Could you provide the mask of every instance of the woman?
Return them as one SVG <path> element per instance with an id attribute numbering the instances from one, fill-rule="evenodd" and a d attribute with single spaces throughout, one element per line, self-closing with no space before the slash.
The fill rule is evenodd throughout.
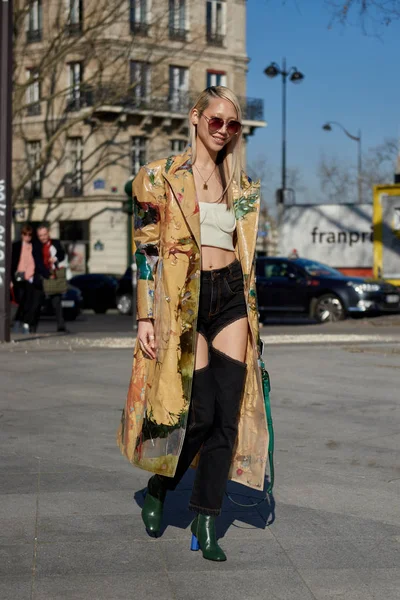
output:
<path id="1" fill-rule="evenodd" d="M 268 445 L 268 436 L 258 362 L 259 350 L 258 317 L 253 263 L 260 201 L 258 185 L 253 184 L 241 173 L 240 164 L 242 131 L 240 106 L 235 95 L 226 87 L 210 87 L 201 93 L 190 113 L 191 149 L 178 156 L 155 162 L 142 168 L 133 183 L 136 256 L 138 272 L 137 297 L 138 332 L 131 383 L 118 437 L 121 450 L 133 464 L 156 474 L 149 481 L 142 517 L 149 534 L 158 535 L 166 492 L 175 488 L 194 459 L 198 467 L 189 507 L 198 514 L 191 525 L 193 549 L 201 548 L 204 558 L 219 561 L 227 559 L 217 542 L 215 532 L 215 517 L 219 515 L 228 478 L 258 490 L 263 489 Z"/>
<path id="2" fill-rule="evenodd" d="M 15 332 L 18 332 L 22 326 L 22 333 L 31 333 L 35 331 L 36 327 L 35 319 L 38 306 L 40 303 L 40 293 L 38 289 L 38 279 L 35 262 L 32 250 L 32 240 L 33 230 L 31 226 L 26 225 L 21 228 L 21 240 L 13 242 L 12 249 L 12 260 L 11 283 L 16 301 L 18 304 L 18 309 L 15 316 L 14 327 Z"/>

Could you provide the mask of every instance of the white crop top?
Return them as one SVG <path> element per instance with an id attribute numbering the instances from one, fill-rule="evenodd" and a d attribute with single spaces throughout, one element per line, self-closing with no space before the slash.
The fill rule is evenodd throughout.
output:
<path id="1" fill-rule="evenodd" d="M 233 241 L 233 235 L 236 226 L 236 222 L 233 210 L 227 210 L 226 203 L 211 203 L 199 202 L 200 212 L 201 234 L 201 245 L 217 247 L 228 250 L 234 250 Z"/>

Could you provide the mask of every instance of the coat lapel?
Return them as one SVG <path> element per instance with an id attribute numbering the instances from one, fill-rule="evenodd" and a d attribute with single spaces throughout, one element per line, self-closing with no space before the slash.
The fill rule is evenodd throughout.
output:
<path id="1" fill-rule="evenodd" d="M 200 229 L 199 206 L 197 200 L 191 162 L 191 151 L 189 150 L 182 155 L 178 155 L 172 163 L 170 169 L 164 173 L 164 177 L 171 188 L 173 193 L 199 249 L 201 248 Z"/>

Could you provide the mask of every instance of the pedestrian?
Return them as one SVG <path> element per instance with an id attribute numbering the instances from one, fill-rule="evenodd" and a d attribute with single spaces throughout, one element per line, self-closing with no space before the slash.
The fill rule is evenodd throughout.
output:
<path id="1" fill-rule="evenodd" d="M 25 334 L 35 332 L 36 328 L 35 320 L 37 311 L 41 301 L 40 282 L 35 265 L 32 248 L 32 240 L 33 230 L 30 225 L 24 225 L 21 230 L 21 240 L 13 242 L 12 247 L 11 285 L 18 308 L 15 317 L 13 330 L 17 333 L 21 331 Z"/>
<path id="2" fill-rule="evenodd" d="M 38 272 L 42 276 L 43 288 L 46 293 L 46 285 L 45 280 L 51 280 L 56 279 L 57 272 L 60 268 L 60 264 L 65 258 L 65 252 L 59 240 L 50 237 L 49 228 L 44 224 L 38 226 L 36 231 L 38 240 L 33 247 L 33 252 Z M 49 292 L 46 294 L 49 296 L 56 318 L 58 332 L 67 332 L 64 319 L 62 307 L 62 293 L 56 291 L 55 293 Z M 66 285 L 66 281 L 61 285 Z"/>
<path id="3" fill-rule="evenodd" d="M 193 550 L 201 548 L 204 558 L 216 561 L 226 560 L 226 555 L 216 540 L 215 519 L 220 513 L 228 478 L 258 490 L 263 489 L 269 440 L 258 361 L 260 346 L 254 270 L 254 259 L 261 190 L 243 174 L 240 167 L 242 133 L 241 110 L 237 98 L 229 88 L 219 86 L 208 88 L 201 93 L 189 114 L 190 148 L 182 154 L 154 162 L 142 168 L 133 183 L 135 256 L 138 271 L 137 294 L 138 330 L 131 383 L 118 434 L 120 449 L 132 463 L 155 474 L 150 478 L 142 511 L 142 518 L 149 534 L 156 535 L 160 532 L 164 501 L 168 491 L 174 490 L 190 465 L 196 460 L 197 468 L 189 508 L 197 514 L 191 526 Z"/>

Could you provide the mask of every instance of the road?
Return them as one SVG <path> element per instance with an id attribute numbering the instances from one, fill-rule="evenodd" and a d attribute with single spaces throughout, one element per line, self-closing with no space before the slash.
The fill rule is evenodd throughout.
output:
<path id="1" fill-rule="evenodd" d="M 129 319 L 110 314 L 103 317 L 88 314 L 70 325 L 72 335 L 55 335 L 55 322 L 44 322 L 40 334 L 0 347 L 0 456 L 0 600 L 214 600 L 332 600 L 397 600 L 400 596 L 400 378 L 400 330 L 398 318 L 348 322 L 319 327 L 314 325 L 274 324 L 261 330 L 267 343 L 265 354 L 272 382 L 272 404 L 276 444 L 275 460 L 276 480 L 273 496 L 256 506 L 238 506 L 226 498 L 218 525 L 219 541 L 229 557 L 226 563 L 216 564 L 189 550 L 191 513 L 186 509 L 194 474 L 188 472 L 177 491 L 167 497 L 162 536 L 155 540 L 146 535 L 139 513 L 149 473 L 133 468 L 120 454 L 114 439 L 131 373 L 133 336 Z M 241 504 L 257 504 L 261 495 L 236 484 L 229 484 L 230 497 Z"/>

